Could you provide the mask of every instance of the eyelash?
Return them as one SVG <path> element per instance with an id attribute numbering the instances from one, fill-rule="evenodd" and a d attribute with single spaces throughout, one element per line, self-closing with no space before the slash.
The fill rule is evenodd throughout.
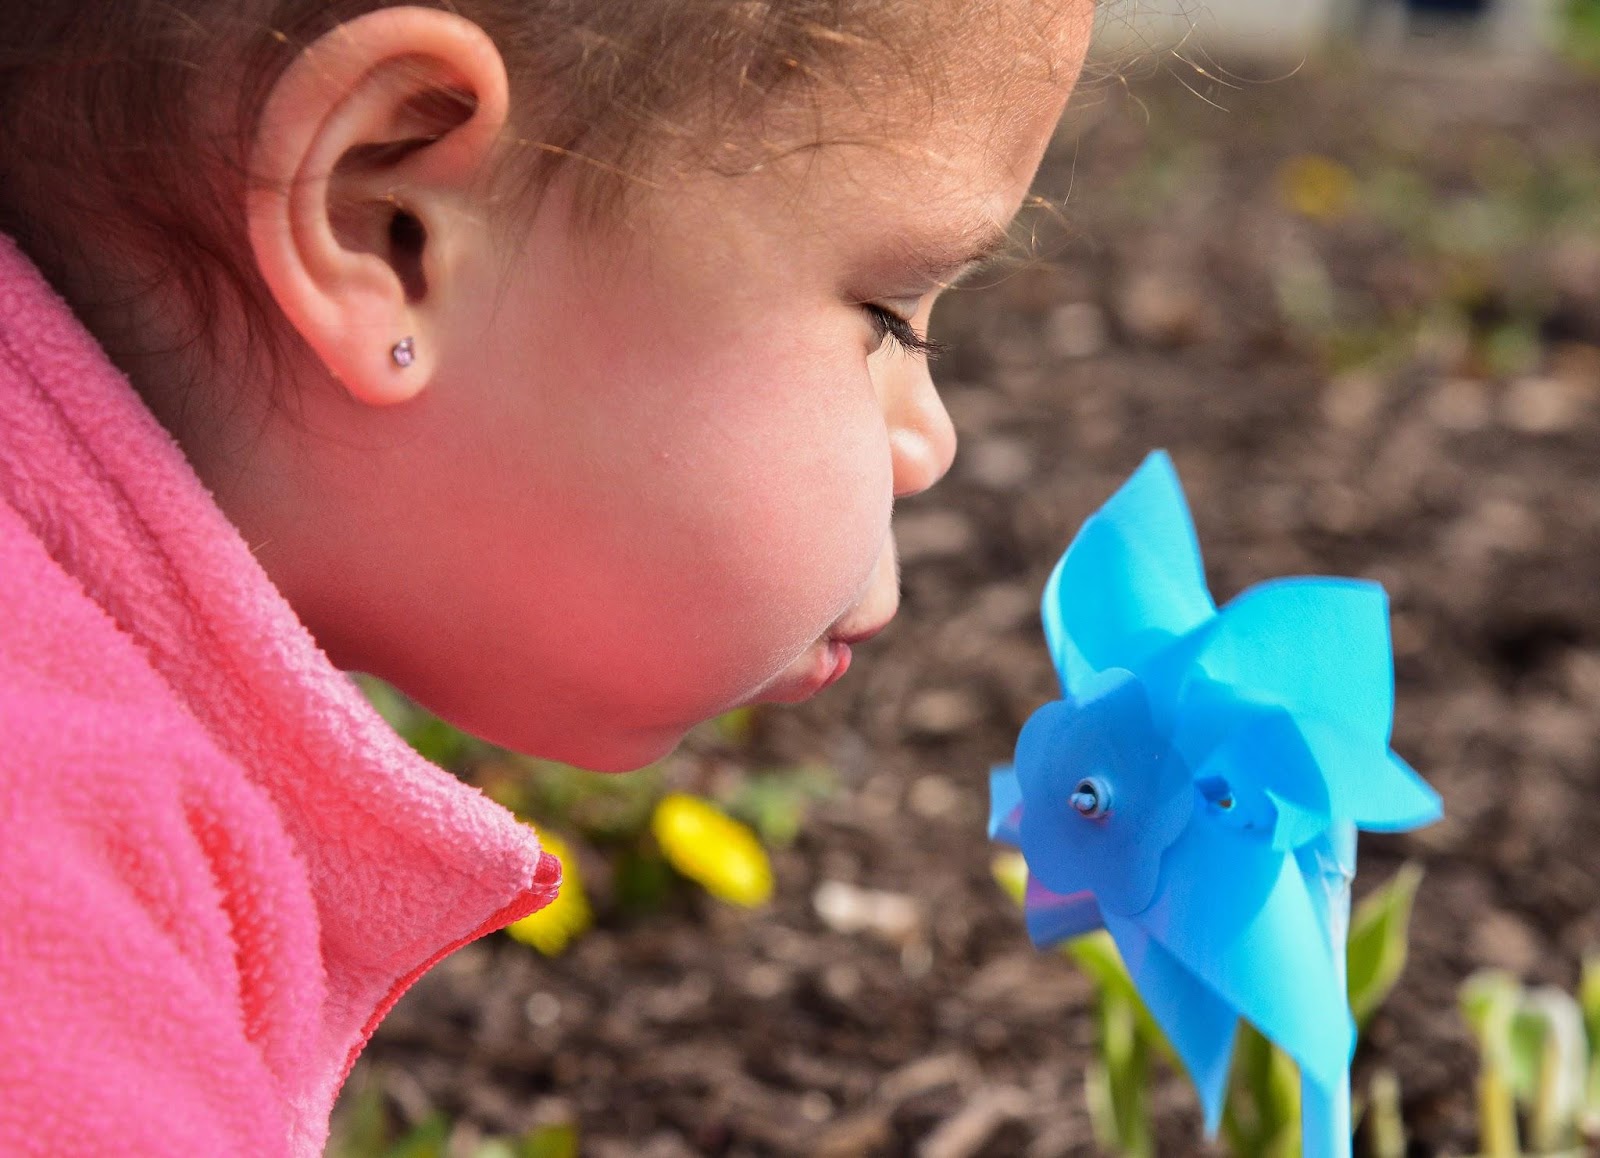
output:
<path id="1" fill-rule="evenodd" d="M 904 353 L 923 357 L 931 363 L 946 349 L 945 344 L 918 334 L 907 320 L 882 307 L 872 303 L 864 303 L 863 307 L 882 341 L 892 343 Z"/>

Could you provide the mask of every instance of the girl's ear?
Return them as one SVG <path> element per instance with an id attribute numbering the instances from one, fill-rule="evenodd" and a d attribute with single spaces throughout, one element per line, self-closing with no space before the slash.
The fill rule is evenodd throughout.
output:
<path id="1" fill-rule="evenodd" d="M 495 44 L 478 25 L 448 12 L 416 7 L 381 8 L 337 27 L 300 53 L 274 86 L 263 108 L 251 152 L 246 212 L 250 240 L 261 273 L 281 309 L 332 374 L 360 401 L 377 406 L 407 401 L 426 387 L 438 365 L 452 295 L 464 291 L 462 262 L 484 224 L 478 196 L 508 114 L 507 73 Z"/>

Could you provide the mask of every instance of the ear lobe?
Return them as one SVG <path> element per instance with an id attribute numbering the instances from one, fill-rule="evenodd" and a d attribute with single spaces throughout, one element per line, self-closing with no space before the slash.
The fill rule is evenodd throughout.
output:
<path id="1" fill-rule="evenodd" d="M 359 401 L 378 406 L 408 401 L 426 387 L 437 367 L 444 336 L 438 330 L 455 263 L 448 259 L 480 215 L 454 211 L 482 178 L 507 118 L 507 79 L 502 59 L 490 38 L 475 24 L 445 11 L 403 7 L 382 9 L 341 25 L 301 52 L 274 86 L 261 115 L 252 151 L 246 213 L 250 240 L 260 272 L 283 313 L 338 381 Z M 411 361 L 393 356 L 398 342 L 411 337 Z"/>

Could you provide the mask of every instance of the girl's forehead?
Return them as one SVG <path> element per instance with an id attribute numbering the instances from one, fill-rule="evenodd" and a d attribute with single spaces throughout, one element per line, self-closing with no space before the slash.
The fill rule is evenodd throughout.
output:
<path id="1" fill-rule="evenodd" d="M 706 166 L 703 155 L 680 159 L 656 193 L 645 197 L 654 240 L 675 236 L 703 252 L 737 244 L 746 231 L 785 235 L 789 244 L 858 242 L 861 234 L 879 231 L 887 264 L 939 281 L 1004 244 L 1004 228 L 1021 202 L 1081 67 L 1094 12 L 1090 0 L 997 0 L 997 7 L 1020 13 L 1048 7 L 1054 18 L 1020 29 L 1020 21 L 1003 22 L 949 57 L 935 73 L 856 91 L 837 90 L 768 109 L 746 139 L 727 143 L 729 164 Z"/>
<path id="2" fill-rule="evenodd" d="M 861 275 L 862 283 L 920 294 L 954 279 L 1008 244 L 1006 228 L 1022 201 L 1059 112 L 1059 104 L 1040 101 L 1026 117 L 1013 115 L 1002 133 L 993 118 L 975 125 L 955 113 L 942 114 L 896 136 L 840 137 L 737 176 L 702 174 L 665 187 L 652 196 L 650 239 L 711 272 L 730 260 L 745 268 L 773 268 L 780 280 L 799 279 L 845 266 Z"/>
<path id="3" fill-rule="evenodd" d="M 886 89 L 869 105 L 847 98 L 831 102 L 843 131 L 858 127 L 870 134 L 872 120 L 899 144 L 902 155 L 937 165 L 944 158 L 959 163 L 983 151 L 1002 168 L 1034 167 L 1042 133 L 1048 136 L 1081 72 L 1093 25 L 1094 0 L 998 0 L 988 5 L 967 5 L 968 11 L 991 11 L 988 21 L 971 17 L 939 42 L 940 59 L 919 75 L 909 75 Z"/>

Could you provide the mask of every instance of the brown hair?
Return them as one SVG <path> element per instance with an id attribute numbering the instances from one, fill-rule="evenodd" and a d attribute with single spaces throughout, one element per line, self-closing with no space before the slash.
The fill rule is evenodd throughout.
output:
<path id="1" fill-rule="evenodd" d="M 101 325 L 124 303 L 156 290 L 181 295 L 192 330 L 175 340 L 214 356 L 212 325 L 223 294 L 240 306 L 247 339 L 273 357 L 282 353 L 277 314 L 254 268 L 240 212 L 254 119 L 273 83 L 301 49 L 338 24 L 388 4 L 383 0 L 7 0 L 0 9 L 0 229 L 14 236 L 118 357 Z M 533 201 L 561 167 L 580 164 L 579 202 L 591 224 L 622 211 L 630 180 L 668 143 L 711 163 L 731 124 L 759 113 L 776 96 L 911 81 L 933 97 L 937 79 L 922 64 L 929 37 L 952 34 L 952 21 L 998 20 L 998 4 L 925 0 L 422 0 L 472 19 L 494 38 L 507 64 L 517 118 L 539 126 L 513 153 L 522 202 Z M 215 100 L 220 78 L 233 99 L 231 132 L 208 135 L 195 103 Z M 141 283 L 113 285 L 106 270 L 119 265 L 146 271 Z M 438 116 L 447 127 L 451 96 L 439 93 Z M 73 282 L 73 270 L 92 271 L 93 290 Z M 541 94 L 542 108 L 525 109 L 526 94 Z"/>

